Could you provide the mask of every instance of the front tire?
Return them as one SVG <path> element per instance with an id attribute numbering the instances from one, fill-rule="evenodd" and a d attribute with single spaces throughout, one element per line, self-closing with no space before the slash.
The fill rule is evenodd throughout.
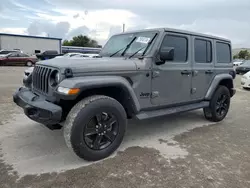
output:
<path id="1" fill-rule="evenodd" d="M 209 107 L 203 109 L 204 115 L 206 119 L 210 121 L 217 122 L 222 121 L 226 116 L 229 110 L 230 104 L 230 100 L 231 98 L 230 93 L 227 87 L 223 86 L 219 86 L 215 92 L 210 102 L 210 103 Z"/>
<path id="2" fill-rule="evenodd" d="M 103 159 L 107 157 L 113 153 L 120 145 L 123 139 L 126 130 L 127 120 L 126 113 L 123 107 L 119 102 L 112 98 L 105 96 L 96 95 L 96 96 L 87 97 L 79 102 L 72 108 L 67 117 L 65 122 L 64 129 L 64 135 L 65 141 L 68 147 L 73 150 L 76 155 L 85 160 L 90 161 L 95 161 Z"/>

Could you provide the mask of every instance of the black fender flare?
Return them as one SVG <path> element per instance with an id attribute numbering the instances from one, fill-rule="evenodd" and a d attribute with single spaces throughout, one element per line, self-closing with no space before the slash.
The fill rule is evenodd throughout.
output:
<path id="1" fill-rule="evenodd" d="M 211 83 L 209 88 L 205 96 L 205 100 L 210 100 L 212 97 L 219 84 L 224 80 L 230 80 L 230 85 L 232 85 L 232 88 L 229 89 L 233 89 L 233 77 L 229 74 L 219 74 L 217 75 L 213 78 L 213 79 L 212 83 Z"/>
<path id="2" fill-rule="evenodd" d="M 140 105 L 136 95 L 131 85 L 127 79 L 123 77 L 119 76 L 86 76 L 82 77 L 79 77 L 69 78 L 62 81 L 58 86 L 59 87 L 72 88 L 78 88 L 82 91 L 80 93 L 90 89 L 93 89 L 112 86 L 119 87 L 129 95 L 131 100 L 132 100 L 133 110 L 134 108 L 135 112 L 139 112 L 140 110 Z M 57 92 L 56 93 L 65 99 L 74 100 L 78 95 L 69 97 L 68 99 L 68 96 L 63 96 Z"/>

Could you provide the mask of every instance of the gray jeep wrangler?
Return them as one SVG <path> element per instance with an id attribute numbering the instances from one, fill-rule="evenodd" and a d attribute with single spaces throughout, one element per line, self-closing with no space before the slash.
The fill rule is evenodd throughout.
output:
<path id="1" fill-rule="evenodd" d="M 232 61 L 231 42 L 225 39 L 207 35 L 185 31 L 166 28 L 159 29 L 150 29 L 123 33 L 112 36 L 105 45 L 100 54 L 102 58 L 93 58 L 85 59 L 75 58 L 51 59 L 38 62 L 29 77 L 29 84 L 25 87 L 21 87 L 13 94 L 13 99 L 16 104 L 24 109 L 24 113 L 31 119 L 44 125 L 51 129 L 63 127 L 66 144 L 71 149 L 81 158 L 91 161 L 95 161 L 108 157 L 118 148 L 122 141 L 126 130 L 127 119 L 135 118 L 141 120 L 203 108 L 205 118 L 211 121 L 216 122 L 223 120 L 227 114 L 230 106 L 230 99 L 235 93 L 233 81 L 235 74 Z"/>

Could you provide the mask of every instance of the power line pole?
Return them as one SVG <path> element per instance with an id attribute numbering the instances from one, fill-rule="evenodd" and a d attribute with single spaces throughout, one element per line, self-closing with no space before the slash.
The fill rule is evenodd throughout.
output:
<path id="1" fill-rule="evenodd" d="M 125 24 L 123 24 L 123 32 L 125 32 Z"/>

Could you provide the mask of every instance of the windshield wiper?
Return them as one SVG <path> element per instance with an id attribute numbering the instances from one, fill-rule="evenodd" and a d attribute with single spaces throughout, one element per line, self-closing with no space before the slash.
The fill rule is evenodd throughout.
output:
<path id="1" fill-rule="evenodd" d="M 147 45 L 141 48 L 135 52 L 131 55 L 128 57 L 130 58 L 137 54 L 138 52 L 145 48 L 146 48 L 143 52 L 141 56 L 145 56 L 143 55 L 145 54 L 147 50 L 150 46 L 157 35 L 157 33 L 155 33 L 155 34 L 151 40 L 149 41 Z"/>
<path id="2" fill-rule="evenodd" d="M 109 56 L 111 57 L 115 55 L 124 49 L 124 50 L 121 55 L 122 57 L 124 55 L 127 50 L 131 45 L 137 37 L 134 37 L 126 46 L 120 49 L 114 53 Z"/>

